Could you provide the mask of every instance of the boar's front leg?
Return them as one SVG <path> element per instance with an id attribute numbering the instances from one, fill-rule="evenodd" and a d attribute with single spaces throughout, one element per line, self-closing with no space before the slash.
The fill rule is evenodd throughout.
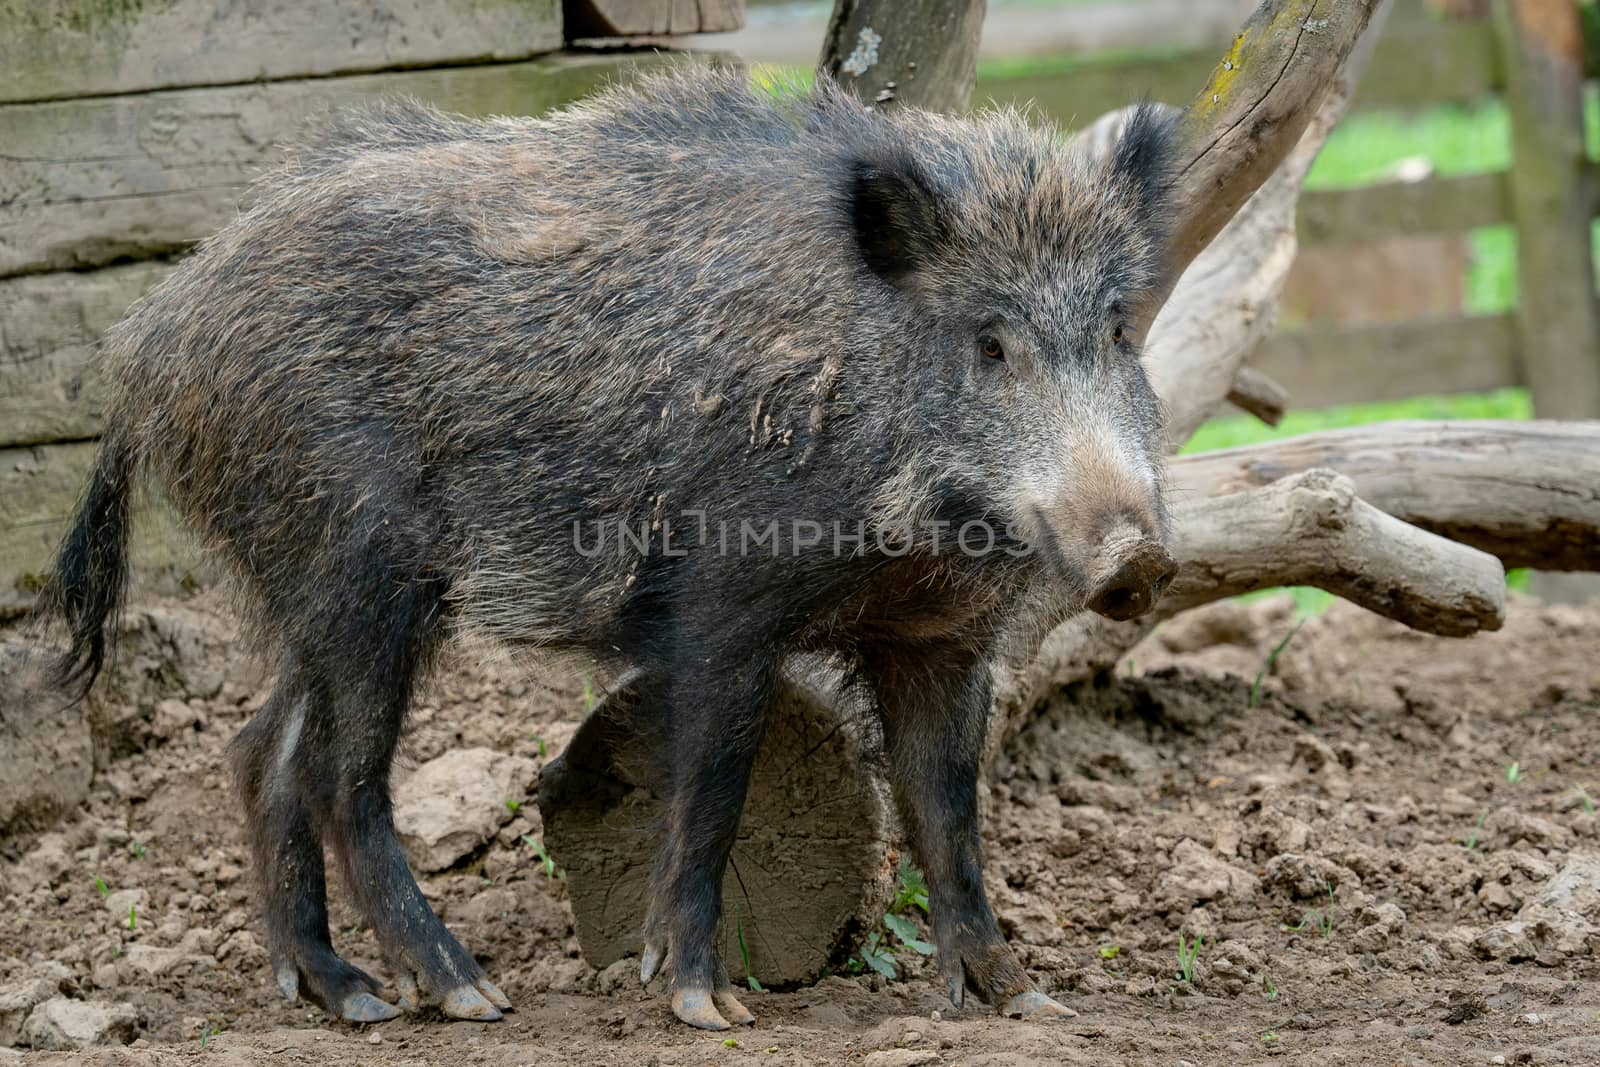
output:
<path id="1" fill-rule="evenodd" d="M 1075 1014 L 1037 989 L 1004 940 L 983 887 L 977 804 L 977 782 L 991 699 L 991 674 L 986 661 L 959 647 L 879 648 L 866 656 L 864 666 L 882 718 L 888 769 L 897 811 L 928 884 L 930 918 L 942 976 L 952 1002 L 960 1008 L 966 988 L 1003 1014 L 1036 1017 Z"/>
<path id="2" fill-rule="evenodd" d="M 736 653 L 725 644 L 685 640 L 668 673 L 670 679 L 649 699 L 667 722 L 670 793 L 667 834 L 660 849 L 652 883 L 650 913 L 646 920 L 640 978 L 647 984 L 665 961 L 671 970 L 672 1011 L 680 1020 L 700 1028 L 722 1031 L 732 1024 L 752 1024 L 756 1018 L 736 997 L 714 942 L 722 909 L 722 879 L 736 836 L 765 715 L 771 703 L 778 666 L 777 652 L 752 650 L 742 641 Z"/>

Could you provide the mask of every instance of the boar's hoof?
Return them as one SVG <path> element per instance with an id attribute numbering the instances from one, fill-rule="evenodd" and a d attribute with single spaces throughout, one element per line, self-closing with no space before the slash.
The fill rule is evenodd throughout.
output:
<path id="1" fill-rule="evenodd" d="M 704 989 L 678 989 L 672 994 L 672 1010 L 678 1019 L 697 1028 L 717 1031 L 731 1029 L 731 1024 L 750 1025 L 755 1022 L 755 1016 L 739 1002 L 729 987 L 714 992 Z"/>
<path id="2" fill-rule="evenodd" d="M 673 993 L 671 1001 L 672 1009 L 676 1017 L 687 1024 L 698 1028 L 717 1031 L 731 1029 L 730 1025 L 715 1008 L 709 990 L 701 989 L 680 989 Z"/>
<path id="3" fill-rule="evenodd" d="M 352 1023 L 376 1023 L 395 1018 L 401 1014 L 400 1009 L 380 999 L 368 992 L 363 991 L 351 994 L 344 999 L 340 1011 L 341 1018 Z"/>
<path id="4" fill-rule="evenodd" d="M 713 994 L 716 1005 L 725 1019 L 734 1025 L 753 1025 L 756 1020 L 755 1015 L 738 1000 L 730 986 L 717 991 Z"/>
<path id="5" fill-rule="evenodd" d="M 478 989 L 472 986 L 461 986 L 446 993 L 441 999 L 440 1008 L 447 1016 L 458 1019 L 473 1021 L 495 1021 L 501 1019 L 503 1013 Z"/>
<path id="6" fill-rule="evenodd" d="M 1076 1017 L 1077 1013 L 1039 991 L 1029 990 L 1015 995 L 1004 1002 L 1000 1009 L 1000 1014 L 1012 1018 L 1035 1020 Z"/>
<path id="7" fill-rule="evenodd" d="M 483 1022 L 500 1020 L 502 1012 L 512 1010 L 511 1002 L 488 978 L 480 977 L 474 983 L 460 986 L 444 994 L 440 999 L 440 1010 L 451 1018 Z M 417 1012 L 422 1005 L 423 998 L 416 975 L 403 971 L 396 980 L 401 1007 L 408 1012 Z"/>

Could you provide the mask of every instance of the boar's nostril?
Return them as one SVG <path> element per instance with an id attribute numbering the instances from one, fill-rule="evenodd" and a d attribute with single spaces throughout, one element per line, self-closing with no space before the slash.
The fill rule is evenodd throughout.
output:
<path id="1" fill-rule="evenodd" d="M 1111 574 L 1092 592 L 1086 606 L 1096 613 L 1117 621 L 1132 619 L 1145 614 L 1153 608 L 1166 584 L 1176 571 L 1175 562 L 1160 545 L 1149 541 L 1142 541 L 1114 567 Z"/>

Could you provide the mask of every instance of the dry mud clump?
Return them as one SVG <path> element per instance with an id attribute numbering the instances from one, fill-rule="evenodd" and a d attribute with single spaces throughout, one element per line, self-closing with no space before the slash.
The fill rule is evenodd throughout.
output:
<path id="1" fill-rule="evenodd" d="M 238 649 L 229 615 L 205 597 L 147 602 L 128 614 L 126 647 L 106 685 L 78 711 L 35 723 L 6 700 L 0 743 L 7 775 L 0 808 L 0 1061 L 124 1064 L 314 1062 L 369 1064 L 967 1064 L 1238 1064 L 1287 1057 L 1318 1064 L 1600 1063 L 1600 643 L 1600 611 L 1514 601 L 1505 631 L 1458 642 L 1424 637 L 1342 605 L 1304 624 L 1257 685 L 1268 652 L 1295 624 L 1287 600 L 1222 604 L 1166 624 L 1109 677 L 1064 688 L 1004 752 L 986 794 L 987 879 L 1000 918 L 1033 973 L 1080 1016 L 1043 1026 L 950 1009 L 929 962 L 903 951 L 899 979 L 837 975 L 805 989 L 749 994 L 759 1024 L 725 1039 L 678 1027 L 660 997 L 640 993 L 630 960 L 597 973 L 580 958 L 565 887 L 532 849 L 542 830 L 531 798 L 539 768 L 571 734 L 585 707 L 581 676 L 529 676 L 506 664 L 454 664 L 415 713 L 400 794 L 403 825 L 427 895 L 518 1006 L 517 1013 L 490 1027 L 422 1017 L 357 1030 L 280 999 L 271 980 L 222 747 L 264 697 L 264 673 Z M 371 936 L 336 902 L 335 940 L 352 959 L 382 971 Z M 0 631 L 0 698 L 28 667 L 22 630 Z M 1179 944 L 1199 941 L 1187 982 L 1179 979 Z"/>

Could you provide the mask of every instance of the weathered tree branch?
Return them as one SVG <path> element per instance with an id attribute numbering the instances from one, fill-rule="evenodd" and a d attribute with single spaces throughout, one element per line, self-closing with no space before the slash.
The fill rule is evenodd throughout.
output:
<path id="1" fill-rule="evenodd" d="M 1247 356 L 1274 326 L 1282 288 L 1296 254 L 1295 217 L 1300 188 L 1324 142 L 1347 108 L 1390 8 L 1386 0 L 1346 6 L 1376 8 L 1359 18 L 1369 31 L 1352 53 L 1343 35 L 1329 41 L 1351 54 L 1342 68 L 1317 62 L 1274 68 L 1276 81 L 1263 72 L 1262 43 L 1252 53 L 1241 44 L 1251 33 L 1242 33 L 1217 72 L 1233 62 L 1241 82 L 1248 77 L 1266 100 L 1260 120 L 1266 123 L 1292 92 L 1308 103 L 1306 116 L 1298 124 L 1298 141 L 1289 139 L 1275 126 L 1276 171 L 1258 169 L 1269 157 L 1257 154 L 1230 175 L 1238 214 L 1218 219 L 1204 189 L 1193 188 L 1187 177 L 1180 190 L 1178 232 L 1214 234 L 1199 254 L 1182 246 L 1174 249 L 1171 270 L 1176 283 L 1168 298 L 1159 293 L 1145 313 L 1155 318 L 1145 344 L 1151 382 L 1166 407 L 1168 440 L 1175 451 L 1232 393 Z M 1294 3 L 1267 0 L 1251 19 L 1251 26 L 1282 25 Z M 1185 118 L 1192 173 L 1199 155 L 1211 141 L 1196 129 L 1192 113 Z M 1221 159 L 1207 163 L 1204 172 L 1221 181 L 1226 170 Z M 1340 35 L 1360 32 L 1348 21 L 1341 23 Z M 1236 80 L 1233 92 L 1246 92 Z"/>
<path id="2" fill-rule="evenodd" d="M 1179 574 L 1153 616 L 1155 621 L 1221 598 L 1284 585 L 1314 585 L 1413 628 L 1449 637 L 1498 629 L 1503 621 L 1505 586 L 1503 568 L 1494 556 L 1410 525 L 1360 499 L 1353 481 L 1332 470 L 1316 468 L 1257 487 L 1183 502 L 1177 509 Z"/>
<path id="3" fill-rule="evenodd" d="M 1228 401 L 1269 426 L 1278 426 L 1288 408 L 1289 394 L 1287 390 L 1267 375 L 1249 366 L 1241 366 L 1238 371 L 1232 387 L 1227 396 Z"/>
<path id="4" fill-rule="evenodd" d="M 1330 468 L 1349 478 L 1362 499 L 1401 520 L 1496 555 L 1506 567 L 1532 567 L 1544 570 L 1600 570 L 1600 422 L 1506 422 L 1486 420 L 1450 422 L 1397 422 L 1311 434 L 1272 443 L 1182 457 L 1172 462 L 1170 476 L 1175 496 L 1189 499 L 1265 485 L 1291 474 L 1315 468 Z"/>
<path id="5" fill-rule="evenodd" d="M 1265 0 L 1246 23 L 1208 81 L 1185 112 L 1182 137 L 1185 147 L 1180 180 L 1182 211 L 1175 230 L 1173 270 L 1178 273 L 1214 239 L 1299 142 L 1325 91 L 1339 82 L 1345 62 L 1383 0 Z"/>

